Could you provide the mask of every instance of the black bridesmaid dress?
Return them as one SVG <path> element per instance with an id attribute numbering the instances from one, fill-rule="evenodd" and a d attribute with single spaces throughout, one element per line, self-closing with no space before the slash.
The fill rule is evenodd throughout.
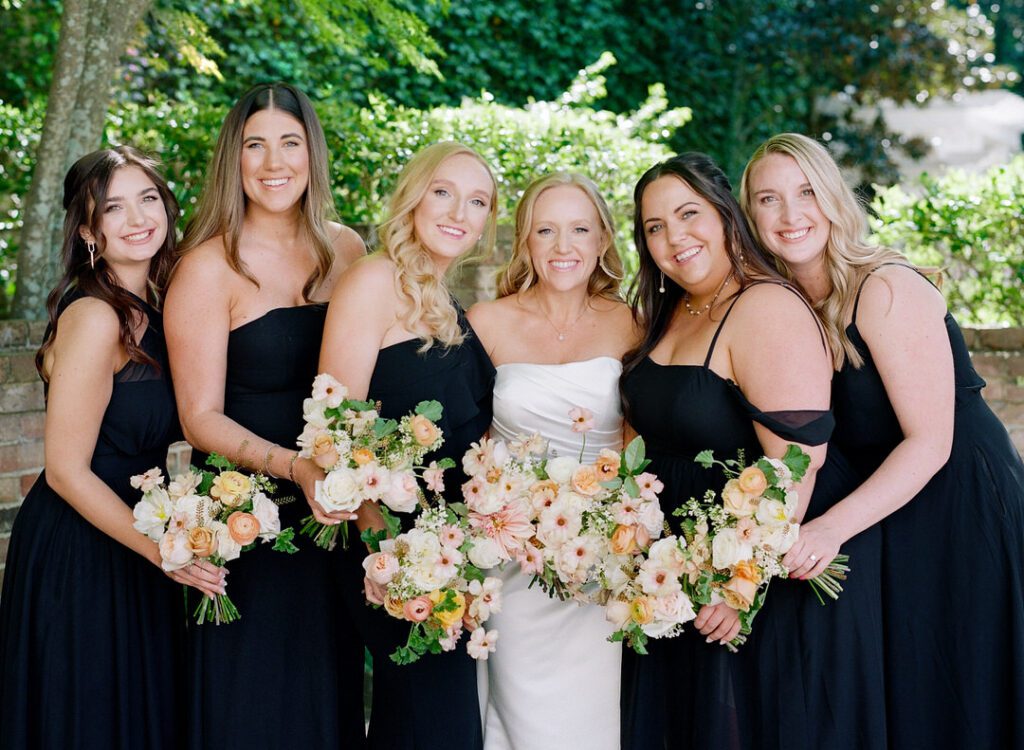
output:
<path id="1" fill-rule="evenodd" d="M 885 747 L 884 705 L 878 583 L 879 534 L 861 534 L 844 546 L 854 568 L 840 600 L 822 607 L 805 581 L 772 581 L 765 605 L 753 623 L 753 633 L 735 655 L 717 643 L 708 644 L 691 624 L 675 639 L 649 641 L 647 657 L 624 650 L 622 739 L 625 750 L 730 750 L 764 748 L 849 750 Z M 743 449 L 747 462 L 764 455 L 753 425 L 758 422 L 782 438 L 807 445 L 825 444 L 833 426 L 831 412 L 811 410 L 763 412 L 751 404 L 736 384 L 709 369 L 716 342 L 736 299 L 720 321 L 703 365 L 660 365 L 647 357 L 622 378 L 628 422 L 645 438 L 651 468 L 666 486 L 660 497 L 667 520 L 679 531 L 671 511 L 692 497 L 701 498 L 708 489 L 720 491 L 726 481 L 718 469 L 704 469 L 693 460 L 701 450 L 712 449 L 718 459 L 733 458 Z M 806 519 L 820 514 L 854 488 L 856 478 L 837 451 L 831 449 L 817 476 Z"/>
<path id="2" fill-rule="evenodd" d="M 191 625 L 189 632 L 190 682 L 190 745 L 194 748 L 235 748 L 276 750 L 280 748 L 362 748 L 365 743 L 362 699 L 363 645 L 337 597 L 332 595 L 338 585 L 332 556 L 305 537 L 295 539 L 301 551 L 291 556 L 261 544 L 229 564 L 227 592 L 241 612 L 241 619 L 228 625 Z M 224 414 L 261 437 L 291 449 L 303 427 L 302 400 L 309 396 L 316 371 L 326 310 L 325 303 L 275 309 L 229 332 Z M 301 489 L 285 479 L 278 481 L 276 494 L 282 527 L 301 528 L 300 520 L 310 512 Z M 205 455 L 194 455 L 192 464 L 202 465 Z"/>
<path id="3" fill-rule="evenodd" d="M 344 582 L 341 591 L 359 624 L 373 659 L 373 694 L 368 741 L 371 748 L 382 750 L 477 750 L 483 746 L 475 662 L 465 651 L 466 634 L 454 651 L 435 655 L 427 654 L 414 664 L 398 666 L 388 656 L 407 640 L 409 625 L 367 605 L 363 592 L 363 571 L 361 564 L 367 553 L 364 545 L 356 541 L 339 553 Z M 435 346 L 420 355 L 421 339 L 408 340 L 380 349 L 368 390 L 368 399 L 380 401 L 382 417 L 398 418 L 414 409 L 418 402 L 433 399 L 441 403 L 444 412 L 439 425 L 445 438 L 441 449 L 426 457 L 427 461 L 451 457 L 458 466 L 445 472 L 445 495 L 449 502 L 462 501 L 461 485 L 465 480 L 461 470 L 462 455 L 485 434 L 492 420 L 492 397 L 495 369 L 459 307 L 459 322 L 466 337 L 463 344 L 449 348 Z M 412 515 L 399 515 L 405 527 L 411 526 Z"/>
<path id="4" fill-rule="evenodd" d="M 180 660 L 184 622 L 181 588 L 148 561 L 94 527 L 48 485 L 44 471 L 30 490 L 13 524 L 0 609 L 0 748 L 179 748 L 182 742 Z M 166 463 L 168 447 L 180 435 L 159 313 L 140 299 L 136 299 L 150 321 L 139 345 L 160 367 L 129 361 L 114 377 L 110 400 L 102 420 L 90 469 L 131 507 L 141 496 L 130 484 L 130 477 Z M 64 308 L 84 295 L 75 292 L 62 303 Z"/>
<path id="5" fill-rule="evenodd" d="M 963 335 L 948 312 L 945 321 L 954 361 L 955 407 L 953 442 L 949 461 L 910 502 L 883 521 L 882 585 L 889 737 L 890 747 L 900 750 L 943 748 L 1024 748 L 1024 466 L 1006 431 L 981 396 L 984 381 L 973 368 Z M 847 363 L 834 379 L 833 396 L 837 424 L 834 439 L 866 480 L 904 438 L 869 349 L 856 326 L 859 289 L 848 334 L 865 361 L 859 370 Z"/>

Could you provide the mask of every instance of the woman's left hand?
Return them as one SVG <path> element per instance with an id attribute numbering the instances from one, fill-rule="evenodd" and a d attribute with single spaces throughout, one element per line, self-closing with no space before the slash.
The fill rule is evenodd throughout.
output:
<path id="1" fill-rule="evenodd" d="M 800 525 L 798 540 L 782 559 L 783 564 L 789 570 L 790 578 L 807 579 L 819 576 L 838 554 L 843 541 L 838 532 L 827 523 L 824 518 L 819 518 Z"/>

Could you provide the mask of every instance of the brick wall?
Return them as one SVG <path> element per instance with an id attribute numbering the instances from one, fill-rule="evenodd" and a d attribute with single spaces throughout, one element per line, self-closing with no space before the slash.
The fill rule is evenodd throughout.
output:
<path id="1" fill-rule="evenodd" d="M 0 321 L 0 582 L 2 577 L 11 525 L 25 495 L 38 475 L 43 463 L 43 389 L 35 370 L 33 359 L 45 328 L 42 322 Z M 983 394 L 1008 429 L 1019 451 L 1024 452 L 1024 328 L 989 330 L 965 329 L 964 333 L 977 370 L 989 383 Z M 466 307 L 479 299 L 490 299 L 494 292 L 494 274 L 505 254 L 500 251 L 480 265 L 465 267 L 453 283 L 456 294 Z M 172 447 L 168 467 L 172 475 L 188 464 L 189 447 L 182 443 Z M 503 231 L 500 246 L 507 248 L 511 235 Z"/>

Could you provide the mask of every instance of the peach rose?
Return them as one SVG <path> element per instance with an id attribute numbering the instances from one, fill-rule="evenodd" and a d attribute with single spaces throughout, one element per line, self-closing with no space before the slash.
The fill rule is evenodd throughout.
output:
<path id="1" fill-rule="evenodd" d="M 643 625 L 649 623 L 653 618 L 653 608 L 649 599 L 644 596 L 640 596 L 633 600 L 630 606 L 631 619 L 639 625 Z"/>
<path id="2" fill-rule="evenodd" d="M 252 487 L 250 479 L 246 476 L 236 471 L 224 471 L 214 478 L 210 491 L 210 495 L 221 502 L 225 507 L 234 508 L 240 506 L 244 502 L 245 496 L 249 494 Z"/>
<path id="3" fill-rule="evenodd" d="M 733 575 L 756 584 L 762 583 L 762 573 L 754 560 L 744 560 L 737 563 L 732 570 Z"/>
<path id="4" fill-rule="evenodd" d="M 374 461 L 374 454 L 368 448 L 357 448 L 352 451 L 352 459 L 358 466 L 362 466 Z"/>
<path id="5" fill-rule="evenodd" d="M 749 610 L 756 596 L 759 586 L 758 584 L 739 576 L 734 576 L 720 588 L 720 592 L 726 604 L 731 608 L 745 612 Z"/>
<path id="6" fill-rule="evenodd" d="M 205 558 L 214 554 L 217 548 L 215 534 L 211 528 L 201 526 L 190 529 L 187 534 L 187 547 L 197 557 Z"/>
<path id="7" fill-rule="evenodd" d="M 384 600 L 384 606 L 389 615 L 398 619 L 405 619 L 404 608 L 404 602 L 400 599 L 395 598 L 389 595 L 385 595 Z"/>
<path id="8" fill-rule="evenodd" d="M 572 473 L 571 484 L 574 490 L 580 494 L 588 497 L 592 497 L 602 490 L 598 479 L 596 470 L 593 465 L 581 465 Z"/>
<path id="9" fill-rule="evenodd" d="M 433 606 L 430 597 L 424 596 L 420 596 L 406 601 L 403 607 L 403 611 L 405 619 L 417 623 L 425 621 L 431 614 Z"/>
<path id="10" fill-rule="evenodd" d="M 226 523 L 230 535 L 234 541 L 243 547 L 254 542 L 260 531 L 260 522 L 253 514 L 237 511 L 228 516 Z"/>
<path id="11" fill-rule="evenodd" d="M 311 448 L 312 461 L 319 467 L 326 470 L 330 468 L 336 464 L 340 457 L 329 434 L 321 433 L 314 438 Z"/>
<path id="12" fill-rule="evenodd" d="M 647 548 L 651 541 L 651 535 L 647 528 L 642 524 L 637 524 L 635 527 L 635 540 L 638 548 L 643 549 Z"/>
<path id="13" fill-rule="evenodd" d="M 738 478 L 738 482 L 741 489 L 746 493 L 755 496 L 759 496 L 764 492 L 768 485 L 767 478 L 761 469 L 755 466 L 751 466 L 743 470 Z"/>
<path id="14" fill-rule="evenodd" d="M 609 542 L 609 547 L 612 553 L 618 555 L 630 554 L 637 550 L 637 542 L 636 538 L 637 528 L 635 525 L 618 525 L 613 532 Z"/>
<path id="15" fill-rule="evenodd" d="M 467 610 L 465 597 L 462 592 L 455 591 L 454 596 L 456 603 L 456 608 L 449 611 L 433 611 L 433 616 L 442 626 L 446 630 L 462 619 Z M 437 604 L 445 598 L 445 593 L 439 590 L 434 590 L 429 595 L 429 599 L 432 605 Z"/>
<path id="16" fill-rule="evenodd" d="M 738 480 L 730 479 L 726 484 L 722 491 L 723 506 L 727 512 L 738 518 L 746 518 L 751 516 L 756 512 L 758 505 L 751 496 L 743 490 Z"/>
<path id="17" fill-rule="evenodd" d="M 439 438 L 439 430 L 435 424 L 425 416 L 419 414 L 412 417 L 410 424 L 412 434 L 417 443 L 424 447 L 429 447 Z"/>
<path id="18" fill-rule="evenodd" d="M 620 455 L 616 452 L 609 449 L 602 449 L 599 454 L 595 463 L 595 467 L 598 481 L 602 482 L 609 481 L 617 477 L 621 463 Z"/>

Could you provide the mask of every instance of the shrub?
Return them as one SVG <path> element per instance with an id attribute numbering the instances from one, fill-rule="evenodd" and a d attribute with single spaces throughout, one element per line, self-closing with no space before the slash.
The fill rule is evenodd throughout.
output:
<path id="1" fill-rule="evenodd" d="M 982 174 L 970 175 L 955 170 L 939 178 L 925 175 L 908 187 L 894 186 L 880 192 L 872 205 L 878 215 L 874 228 L 878 242 L 904 250 L 916 264 L 942 267 L 946 280 L 943 289 L 951 310 L 962 324 L 1024 326 L 1024 156 L 1018 156 L 1008 164 L 995 167 Z"/>

